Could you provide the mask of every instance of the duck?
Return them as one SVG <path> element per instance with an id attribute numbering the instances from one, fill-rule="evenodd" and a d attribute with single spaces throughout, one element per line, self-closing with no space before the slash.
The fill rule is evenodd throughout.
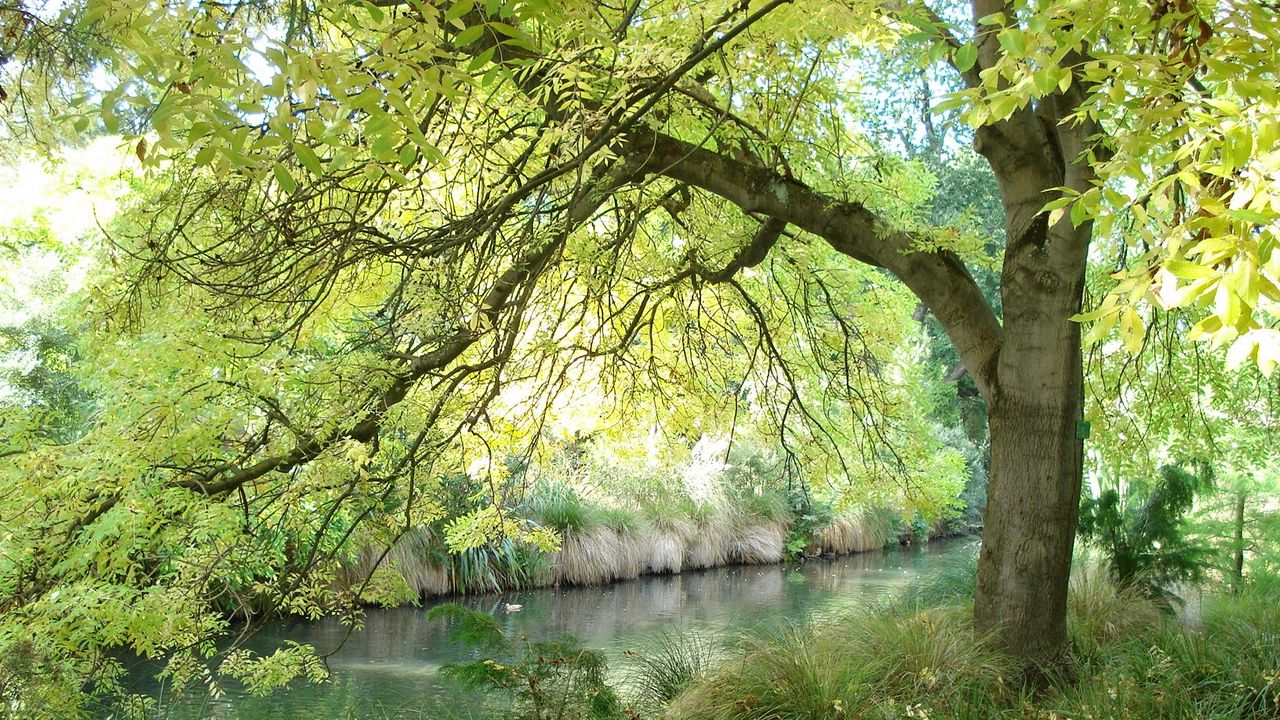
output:
<path id="1" fill-rule="evenodd" d="M 518 612 L 524 608 L 522 604 L 505 603 L 504 608 L 507 612 L 512 613 Z"/>

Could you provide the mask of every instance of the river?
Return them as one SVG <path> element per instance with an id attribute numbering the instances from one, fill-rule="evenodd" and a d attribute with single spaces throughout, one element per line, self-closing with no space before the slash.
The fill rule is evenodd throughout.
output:
<path id="1" fill-rule="evenodd" d="M 974 553 L 976 541 L 958 540 L 809 561 L 799 565 L 741 566 L 642 578 L 600 587 L 539 589 L 463 598 L 461 604 L 495 614 L 506 631 L 545 639 L 568 633 L 580 639 L 586 647 L 604 650 L 617 677 L 627 672 L 625 651 L 640 651 L 665 633 L 690 632 L 717 640 L 783 622 L 833 615 L 895 595 L 918 578 L 926 578 Z M 444 622 L 427 620 L 425 608 L 369 609 L 362 629 L 351 634 L 335 620 L 277 622 L 263 629 L 248 646 L 267 652 L 288 640 L 310 644 L 323 653 L 337 649 L 329 660 L 332 681 L 319 685 L 301 684 L 266 697 L 253 697 L 231 690 L 219 699 L 166 697 L 163 685 L 150 684 L 146 693 L 159 700 L 159 717 L 169 720 L 212 718 L 231 720 L 407 720 L 483 717 L 481 696 L 461 691 L 438 673 L 440 665 L 469 658 L 465 651 L 447 642 Z"/>

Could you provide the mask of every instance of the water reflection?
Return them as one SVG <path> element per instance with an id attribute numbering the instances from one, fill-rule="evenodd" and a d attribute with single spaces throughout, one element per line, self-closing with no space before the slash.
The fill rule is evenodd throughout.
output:
<path id="1" fill-rule="evenodd" d="M 787 621 L 838 614 L 896 594 L 916 578 L 929 575 L 975 550 L 972 542 L 954 541 L 913 548 L 893 549 L 795 565 L 747 566 L 647 577 L 598 588 L 550 588 L 464 598 L 461 604 L 493 614 L 507 631 L 541 639 L 567 633 L 610 655 L 614 674 L 624 671 L 623 652 L 643 649 L 662 633 L 680 629 L 715 637 L 734 634 Z M 345 718 L 374 720 L 436 718 L 446 710 L 454 717 L 483 716 L 485 699 L 477 694 L 464 694 L 437 676 L 440 665 L 465 659 L 465 652 L 447 642 L 445 622 L 428 620 L 425 607 L 369 611 L 362 630 L 352 633 L 335 620 L 280 622 L 261 632 L 251 647 L 266 652 L 288 640 L 310 643 L 323 653 L 338 649 L 330 661 L 333 681 L 319 686 L 303 686 L 261 699 L 231 694 L 216 701 L 163 702 L 166 717 L 182 720 L 194 718 L 335 720 Z M 507 612 L 506 604 L 522 605 L 520 612 Z M 152 687 L 152 694 L 160 695 L 163 688 Z"/>

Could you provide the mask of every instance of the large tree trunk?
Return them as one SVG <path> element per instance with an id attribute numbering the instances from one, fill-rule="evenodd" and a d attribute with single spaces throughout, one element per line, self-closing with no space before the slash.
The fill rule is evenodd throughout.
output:
<path id="1" fill-rule="evenodd" d="M 979 632 L 990 635 L 1004 651 L 1030 664 L 1055 663 L 1067 648 L 1066 609 L 1068 583 L 1077 518 L 1082 464 L 1082 445 L 1075 430 L 1081 414 L 1080 343 L 1062 342 L 1048 326 L 1042 349 L 1069 372 L 1059 373 L 1027 366 L 1025 383 L 1002 383 L 1000 395 L 989 409 L 991 467 L 975 602 L 975 623 Z"/>
<path id="2" fill-rule="evenodd" d="M 1081 162 L 1082 131 L 1061 121 L 1070 106 L 1065 98 L 1053 97 L 1000 125 L 979 130 L 976 149 L 987 158 L 998 180 L 1006 217 L 1007 240 L 1001 283 L 1004 317 L 1002 342 L 994 371 L 985 381 L 991 448 L 991 464 L 975 602 L 975 625 L 1004 651 L 1023 661 L 1027 670 L 1060 663 L 1067 651 L 1066 604 L 1082 474 L 1082 442 L 1077 427 L 1082 418 L 1083 392 L 1080 325 L 1069 319 L 1080 310 L 1091 224 L 1076 226 L 1065 217 L 1050 226 L 1043 205 L 1057 194 L 1056 187 L 1087 188 L 1092 174 Z"/>
<path id="3" fill-rule="evenodd" d="M 1088 227 L 1072 228 L 1067 220 L 1047 229 L 1043 219 L 1024 225 L 1007 248 L 1002 282 L 1005 316 L 1004 335 L 996 372 L 988 393 L 991 464 L 975 602 L 975 626 L 980 633 L 989 634 L 1001 649 L 1024 662 L 1027 669 L 1059 664 L 1067 650 L 1066 603 L 1081 484 L 1083 453 L 1077 425 L 1082 418 L 1083 392 L 1080 326 L 1069 318 L 1079 311 L 1084 280 L 1083 251 L 1069 252 L 1070 246 L 1087 246 Z"/>

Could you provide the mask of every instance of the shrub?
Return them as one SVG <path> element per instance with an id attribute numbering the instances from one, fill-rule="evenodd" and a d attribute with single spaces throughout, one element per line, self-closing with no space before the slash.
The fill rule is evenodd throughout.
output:
<path id="1" fill-rule="evenodd" d="M 1212 472 L 1203 465 L 1197 475 L 1176 465 L 1165 465 L 1151 486 L 1131 486 L 1123 496 L 1114 490 L 1106 490 L 1097 498 L 1086 498 L 1081 502 L 1079 525 L 1081 539 L 1104 552 L 1115 579 L 1122 585 L 1139 587 L 1150 596 L 1173 600 L 1170 588 L 1177 582 L 1200 579 L 1209 550 L 1205 545 L 1188 537 L 1185 516 L 1192 506 L 1196 494 L 1212 486 Z"/>
<path id="2" fill-rule="evenodd" d="M 830 503 L 814 500 L 806 488 L 790 489 L 785 495 L 789 515 L 792 520 L 787 537 L 786 552 L 788 557 L 796 557 L 802 555 L 817 555 L 825 549 L 819 535 L 831 525 L 835 516 L 834 510 Z"/>

